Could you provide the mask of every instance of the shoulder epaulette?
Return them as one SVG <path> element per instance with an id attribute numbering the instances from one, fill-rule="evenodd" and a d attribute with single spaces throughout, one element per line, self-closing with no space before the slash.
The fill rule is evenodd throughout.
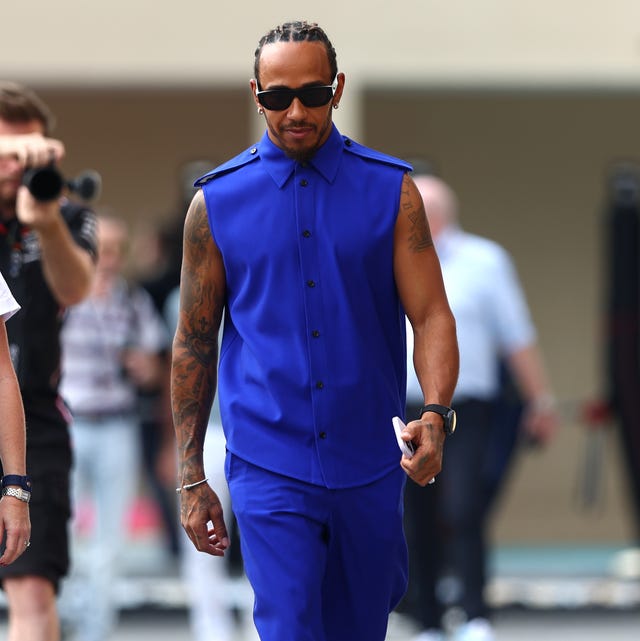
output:
<path id="1" fill-rule="evenodd" d="M 194 183 L 194 187 L 201 187 L 208 182 L 217 177 L 235 170 L 251 162 L 259 157 L 257 145 L 253 145 L 233 158 L 220 165 L 197 179 Z"/>
<path id="2" fill-rule="evenodd" d="M 383 163 L 406 169 L 408 171 L 412 171 L 413 167 L 408 163 L 400 159 L 375 150 L 360 144 L 346 137 L 343 137 L 346 150 L 360 156 Z"/>

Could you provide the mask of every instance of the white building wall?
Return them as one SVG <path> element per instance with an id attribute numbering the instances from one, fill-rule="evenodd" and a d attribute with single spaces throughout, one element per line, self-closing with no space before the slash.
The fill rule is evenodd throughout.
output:
<path id="1" fill-rule="evenodd" d="M 640 7 L 638 0 L 474 0 L 326 0 L 308 5 L 313 9 L 301 11 L 299 2 L 281 0 L 259 3 L 195 0 L 161 3 L 150 0 L 55 0 L 33 0 L 1 3 L 0 77 L 17 79 L 28 84 L 169 85 L 206 85 L 245 82 L 250 77 L 254 49 L 262 33 L 284 20 L 300 17 L 318 21 L 327 31 L 337 50 L 342 71 L 358 76 L 360 83 L 381 79 L 405 84 L 544 85 L 631 86 L 640 80 Z"/>

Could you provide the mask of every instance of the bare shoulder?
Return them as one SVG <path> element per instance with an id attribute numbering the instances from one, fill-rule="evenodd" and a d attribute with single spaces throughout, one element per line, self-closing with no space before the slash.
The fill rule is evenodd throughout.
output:
<path id="1" fill-rule="evenodd" d="M 183 264 L 189 265 L 192 270 L 199 272 L 206 269 L 209 263 L 220 258 L 211 233 L 205 200 L 201 190 L 197 191 L 191 202 L 185 217 L 183 247 L 184 251 Z"/>
<path id="2" fill-rule="evenodd" d="M 184 230 L 185 234 L 185 242 L 192 244 L 194 243 L 198 245 L 210 235 L 209 230 L 209 225 L 206 206 L 202 190 L 198 190 L 192 199 L 186 215 Z"/>
<path id="3" fill-rule="evenodd" d="M 407 172 L 405 173 L 402 184 L 400 204 L 396 226 L 396 239 L 411 252 L 420 253 L 433 246 L 433 242 L 423 203 L 421 196 L 414 182 Z"/>
<path id="4" fill-rule="evenodd" d="M 191 326 L 205 327 L 212 320 L 219 320 L 224 304 L 226 280 L 222 258 L 210 231 L 209 223 L 205 201 L 201 189 L 194 196 L 187 211 L 184 228 L 184 246 L 181 276 L 181 305 L 193 322 Z"/>

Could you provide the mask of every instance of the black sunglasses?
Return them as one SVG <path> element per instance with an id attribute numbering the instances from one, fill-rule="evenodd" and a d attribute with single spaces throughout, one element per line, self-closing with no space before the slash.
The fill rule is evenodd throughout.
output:
<path id="1" fill-rule="evenodd" d="M 337 87 L 337 78 L 332 85 L 316 86 L 310 86 L 297 89 L 283 88 L 268 90 L 262 90 L 255 92 L 259 102 L 265 109 L 273 111 L 281 111 L 287 109 L 296 97 L 305 107 L 312 108 L 323 106 L 327 104 L 332 98 Z"/>

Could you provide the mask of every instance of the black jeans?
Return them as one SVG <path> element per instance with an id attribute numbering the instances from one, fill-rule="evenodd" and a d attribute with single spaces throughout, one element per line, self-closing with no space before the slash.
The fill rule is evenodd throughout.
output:
<path id="1" fill-rule="evenodd" d="M 425 628 L 440 628 L 443 611 L 452 606 L 461 606 L 469 619 L 488 616 L 488 609 L 483 594 L 486 581 L 486 547 L 485 534 L 487 517 L 495 487 L 488 488 L 486 462 L 492 456 L 494 446 L 491 440 L 493 405 L 491 401 L 468 400 L 454 405 L 458 415 L 458 430 L 445 441 L 442 471 L 437 477 L 434 485 L 422 487 L 408 480 L 405 493 L 405 526 L 409 549 L 409 587 L 403 609 Z M 415 420 L 415 408 L 408 408 L 407 420 Z"/>

